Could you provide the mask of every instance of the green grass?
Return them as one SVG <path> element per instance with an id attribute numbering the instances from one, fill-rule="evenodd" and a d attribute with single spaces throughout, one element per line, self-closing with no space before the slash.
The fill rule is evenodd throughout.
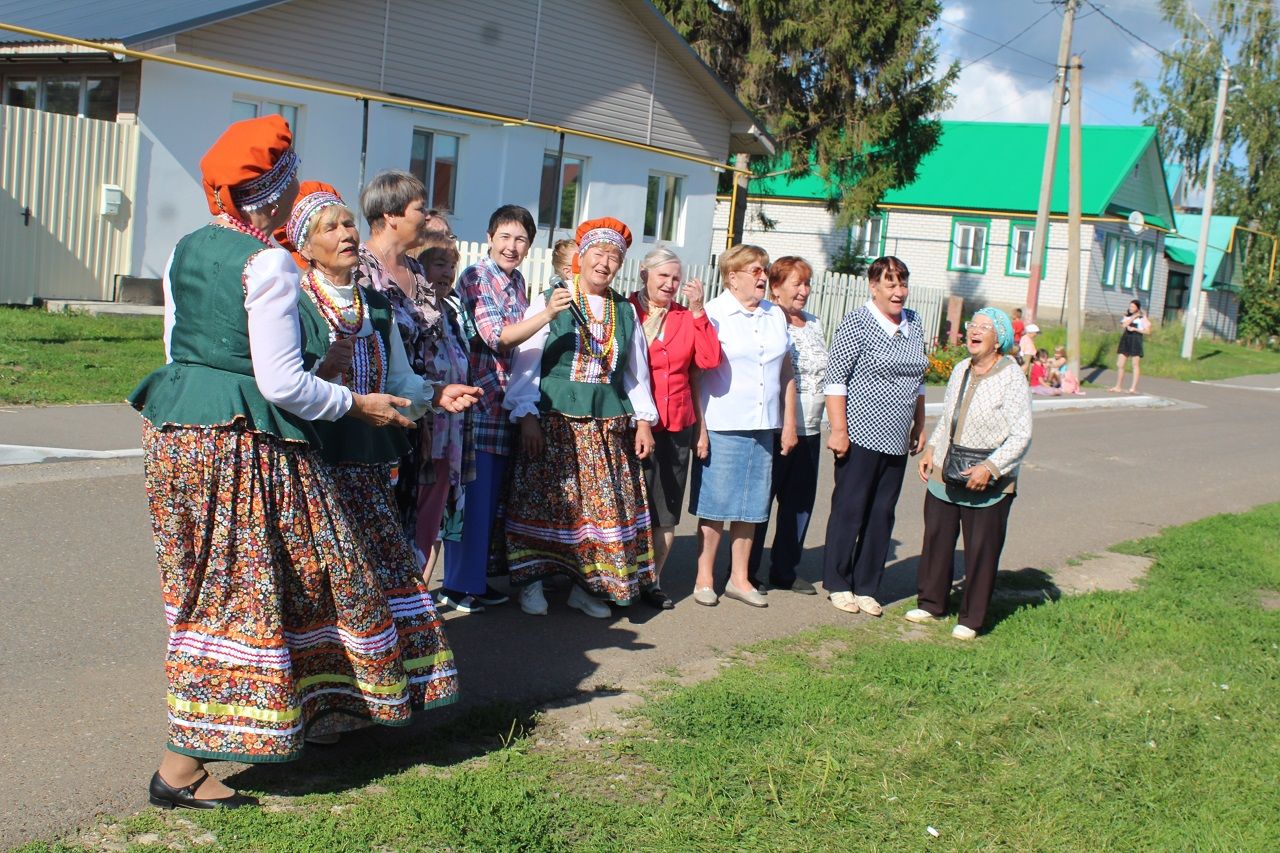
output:
<path id="1" fill-rule="evenodd" d="M 643 705 L 630 727 L 578 746 L 535 743 L 537 724 L 506 709 L 404 745 L 395 755 L 370 753 L 322 771 L 335 778 L 315 786 L 322 791 L 226 814 L 166 815 L 150 810 L 111 827 L 114 840 L 163 844 L 210 832 L 195 849 L 238 851 L 387 850 L 974 850 L 1079 851 L 1280 849 L 1276 780 L 1280 778 L 1280 612 L 1261 607 L 1261 592 L 1280 590 L 1280 507 L 1279 503 L 1236 516 L 1218 516 L 1121 547 L 1157 560 L 1138 591 L 1052 599 L 1023 588 L 1040 572 L 1013 573 L 1003 580 L 1016 597 L 998 596 L 995 629 L 972 644 L 953 641 L 947 623 L 909 628 L 895 609 L 882 620 L 819 630 L 756 646 L 718 678 L 690 687 L 668 686 Z M 446 761 L 440 749 L 476 728 L 489 733 L 486 756 Z M 80 849 L 74 840 L 27 846 L 26 852 Z M 284 787 L 314 771 L 283 769 L 278 778 Z M 361 787 L 379 761 L 387 774 Z"/>
<path id="2" fill-rule="evenodd" d="M 162 320 L 158 317 L 91 316 L 71 313 L 52 314 L 34 308 L 0 308 L 0 404 L 56 404 L 122 401 L 143 376 L 163 363 Z"/>
<path id="3" fill-rule="evenodd" d="M 1142 375 L 1182 380 L 1215 380 L 1254 374 L 1280 373 L 1280 352 L 1250 348 L 1242 345 L 1220 341 L 1198 340 L 1193 347 L 1193 359 L 1181 359 L 1183 328 L 1180 323 L 1155 328 L 1145 341 L 1145 353 L 1141 365 Z M 1081 366 L 1114 368 L 1119 333 L 1087 329 L 1082 333 Z M 1065 327 L 1045 327 L 1037 339 L 1037 344 L 1051 353 L 1055 346 L 1066 343 Z"/>

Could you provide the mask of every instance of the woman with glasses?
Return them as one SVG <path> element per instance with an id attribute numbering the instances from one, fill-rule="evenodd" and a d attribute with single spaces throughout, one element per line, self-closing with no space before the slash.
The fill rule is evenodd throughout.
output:
<path id="1" fill-rule="evenodd" d="M 787 456 L 797 444 L 796 393 L 785 312 L 765 299 L 770 258 L 758 246 L 740 245 L 727 250 L 719 260 L 725 291 L 705 305 L 705 311 L 720 340 L 722 356 L 718 366 L 703 373 L 697 383 L 703 417 L 697 455 L 692 471 L 690 512 L 698 517 L 699 554 L 694 600 L 709 607 L 719 603 L 713 587 L 715 558 L 725 522 L 730 523 L 731 572 L 723 594 L 754 607 L 768 606 L 764 596 L 749 582 L 748 567 L 755 526 L 768 520 L 775 434 L 781 430 L 779 453 Z"/>
<path id="2" fill-rule="evenodd" d="M 996 308 L 983 308 L 966 327 L 965 342 L 971 356 L 955 365 L 946 391 L 943 412 L 918 463 L 919 476 L 929 485 L 924 507 L 925 532 L 918 574 L 918 606 L 904 615 L 911 622 L 926 622 L 946 616 L 956 540 L 963 529 L 965 576 L 958 621 L 951 634 L 958 639 L 973 639 L 982 627 L 993 592 L 1000 557 L 1005 540 L 1010 509 L 1015 496 L 1018 468 L 1030 445 L 1032 430 L 1031 396 L 1026 379 L 1012 358 L 1002 354 L 1013 347 L 1013 327 L 1008 315 Z M 969 462 L 947 466 L 946 459 L 953 446 Z"/>
<path id="3" fill-rule="evenodd" d="M 826 408 L 832 431 L 827 445 L 835 455 L 835 482 L 824 552 L 824 586 L 833 605 L 841 611 L 879 616 L 883 612 L 877 597 L 888 553 L 908 452 L 918 453 L 923 445 L 924 409 L 924 375 L 927 365 L 923 328 L 916 313 L 907 308 L 909 270 L 901 260 L 887 255 L 872 262 L 868 271 L 871 299 L 845 316 L 833 337 L 825 382 Z"/>

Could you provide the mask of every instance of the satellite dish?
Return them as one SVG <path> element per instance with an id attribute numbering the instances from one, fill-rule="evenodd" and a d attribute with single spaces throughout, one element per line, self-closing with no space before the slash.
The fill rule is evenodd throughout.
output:
<path id="1" fill-rule="evenodd" d="M 1134 209 L 1130 214 L 1127 220 L 1127 226 L 1131 233 L 1135 235 L 1140 235 L 1146 230 L 1145 216 L 1139 211 Z"/>

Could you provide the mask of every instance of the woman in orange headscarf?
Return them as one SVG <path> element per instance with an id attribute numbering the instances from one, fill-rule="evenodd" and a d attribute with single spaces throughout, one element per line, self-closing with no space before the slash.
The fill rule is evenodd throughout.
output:
<path id="1" fill-rule="evenodd" d="M 278 115 L 233 123 L 200 162 L 213 221 L 179 241 L 164 272 L 166 365 L 144 379 L 129 399 L 142 412 L 145 477 L 169 631 L 167 658 L 169 743 L 149 790 L 150 802 L 164 808 L 231 809 L 254 801 L 227 788 L 203 769 L 207 759 L 274 763 L 298 757 L 307 728 L 318 719 L 337 712 L 388 724 L 403 724 L 421 695 L 414 678 L 421 663 L 402 653 L 403 606 L 388 597 L 333 493 L 333 483 L 313 449 L 318 437 L 310 421 L 353 417 L 372 425 L 408 424 L 395 408 L 410 401 L 383 393 L 357 393 L 305 371 L 298 313 L 299 276 L 293 259 L 265 236 L 288 219 L 298 188 L 290 128 Z M 439 405 L 457 405 L 438 394 Z"/>
<path id="2" fill-rule="evenodd" d="M 507 551 L 512 585 L 521 587 L 520 605 L 527 614 L 546 614 L 542 579 L 557 572 L 575 581 L 568 604 L 595 618 L 610 616 L 609 602 L 627 606 L 656 584 L 649 513 L 640 464 L 653 450 L 652 426 L 659 418 L 651 394 L 646 344 L 633 305 L 611 288 L 632 239 L 628 227 L 615 219 L 603 218 L 582 223 L 577 232 L 576 276 L 572 286 L 577 311 L 564 311 L 518 348 L 504 405 L 520 428 L 520 451 L 515 460 L 507 505 Z M 538 315 L 552 295 L 550 290 L 530 303 L 527 316 Z"/>

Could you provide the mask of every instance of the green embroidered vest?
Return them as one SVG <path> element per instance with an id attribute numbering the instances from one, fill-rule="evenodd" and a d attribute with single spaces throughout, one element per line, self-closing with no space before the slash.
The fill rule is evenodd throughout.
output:
<path id="1" fill-rule="evenodd" d="M 635 315 L 629 303 L 610 288 L 606 291 L 605 298 L 611 301 L 616 317 L 613 336 L 615 352 L 614 367 L 608 375 L 601 374 L 592 381 L 586 377 L 586 369 L 595 361 L 584 347 L 571 311 L 563 311 L 551 321 L 541 363 L 539 411 L 544 412 L 554 411 L 572 417 L 607 418 L 633 414 L 633 408 L 623 386 L 624 371 L 635 329 Z M 544 297 L 550 301 L 552 291 L 548 289 Z"/>
<path id="2" fill-rule="evenodd" d="M 154 426 L 225 426 L 238 423 L 250 431 L 274 435 L 282 439 L 315 443 L 318 439 L 310 423 L 268 402 L 258 390 L 254 375 L 248 333 L 248 318 L 244 303 L 244 270 L 253 256 L 266 248 L 258 240 L 230 229 L 209 225 L 184 237 L 176 247 L 169 272 L 174 321 L 170 336 L 170 362 L 144 378 L 129 396 L 129 402 Z"/>
<path id="3" fill-rule="evenodd" d="M 393 463 L 408 452 L 409 446 L 401 427 L 375 427 L 352 416 L 346 416 L 334 422 L 317 421 L 312 424 L 319 437 L 319 453 L 330 464 L 352 463 L 365 464 Z M 304 367 L 309 371 L 327 353 L 331 328 L 308 295 L 299 290 L 299 314 L 304 334 L 305 343 L 303 355 Z M 381 293 L 362 287 L 361 291 L 375 335 L 380 338 L 385 356 L 381 387 L 372 390 L 385 393 L 385 380 L 390 361 L 391 329 L 394 322 L 390 302 Z"/>

